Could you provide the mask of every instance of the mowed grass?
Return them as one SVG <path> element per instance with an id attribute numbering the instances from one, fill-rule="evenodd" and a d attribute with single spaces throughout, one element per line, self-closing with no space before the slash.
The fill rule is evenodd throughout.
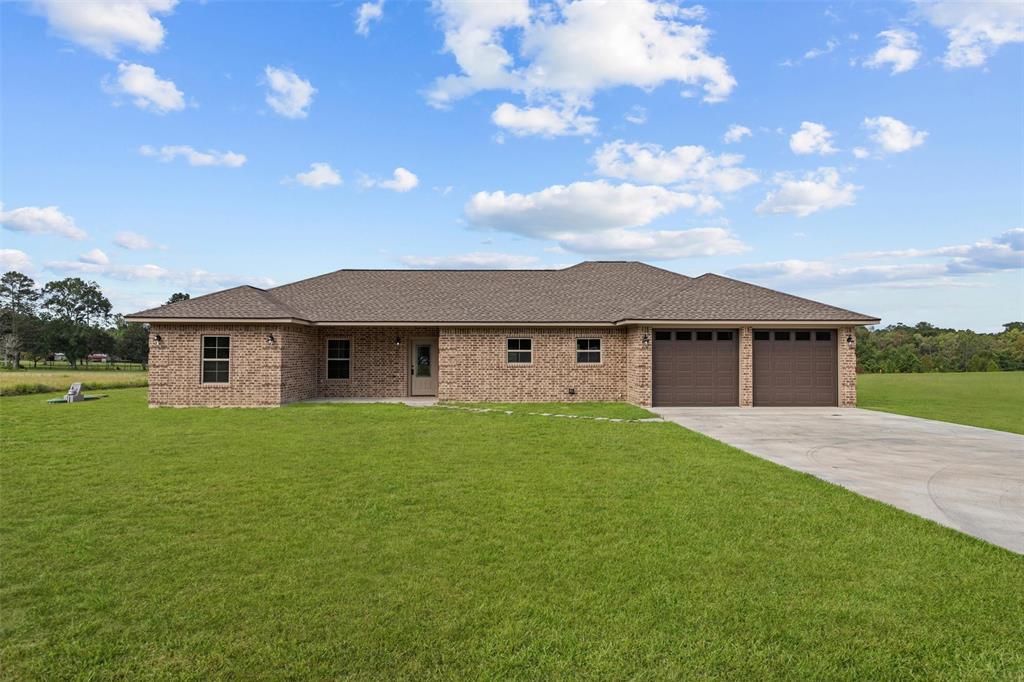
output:
<path id="1" fill-rule="evenodd" d="M 8 396 L 59 391 L 66 392 L 73 382 L 82 382 L 84 390 L 97 390 L 110 388 L 143 387 L 147 385 L 147 372 L 136 370 L 94 370 L 44 369 L 40 368 L 0 372 L 0 395 Z"/>
<path id="2" fill-rule="evenodd" d="M 870 374 L 858 375 L 858 407 L 878 410 L 1017 433 L 1024 434 L 1024 372 L 980 372 L 976 373 Z"/>
<path id="3" fill-rule="evenodd" d="M 517 414 L 552 414 L 637 420 L 654 418 L 656 415 L 643 408 L 626 403 L 606 402 L 581 402 L 571 403 L 567 402 L 529 403 L 479 403 L 451 403 L 452 405 L 473 408 L 482 408 L 513 412 Z"/>
<path id="4" fill-rule="evenodd" d="M 686 679 L 1020 679 L 1024 672 L 1024 558 L 665 423 L 614 423 L 383 405 L 305 405 L 268 410 L 148 409 L 143 390 L 128 389 L 91 403 L 47 406 L 39 395 L 4 399 L 0 407 L 2 447 L 0 517 L 2 660 L 6 679 Z"/>

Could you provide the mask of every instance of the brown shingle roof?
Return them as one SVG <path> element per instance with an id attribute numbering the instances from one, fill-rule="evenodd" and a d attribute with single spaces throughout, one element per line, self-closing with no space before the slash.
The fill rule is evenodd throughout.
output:
<path id="1" fill-rule="evenodd" d="M 327 323 L 614 323 L 626 320 L 756 320 L 877 322 L 875 318 L 715 275 L 691 278 L 638 262 L 586 262 L 560 270 L 342 270 L 266 290 L 243 286 L 136 313 L 128 319 L 289 319 Z"/>

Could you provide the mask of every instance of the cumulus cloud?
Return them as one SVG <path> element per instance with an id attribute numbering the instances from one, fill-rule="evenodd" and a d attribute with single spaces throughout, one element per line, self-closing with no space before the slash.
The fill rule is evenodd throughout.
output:
<path id="1" fill-rule="evenodd" d="M 432 257 L 412 256 L 404 256 L 397 259 L 405 265 L 414 268 L 437 269 L 518 269 L 536 267 L 539 261 L 538 257 L 494 252 L 474 252 L 465 254 Z"/>
<path id="2" fill-rule="evenodd" d="M 363 186 L 369 188 L 377 187 L 378 188 L 388 189 L 402 193 L 407 192 L 418 186 L 419 180 L 417 176 L 412 172 L 402 167 L 399 167 L 394 170 L 392 179 L 388 180 L 382 180 L 364 176 L 359 183 Z"/>
<path id="3" fill-rule="evenodd" d="M 647 122 L 647 109 L 644 107 L 638 105 L 633 107 L 623 116 L 626 121 L 635 125 L 640 125 Z"/>
<path id="4" fill-rule="evenodd" d="M 736 143 L 741 141 L 745 137 L 752 137 L 752 131 L 748 127 L 736 124 L 731 124 L 722 138 L 725 143 Z"/>
<path id="5" fill-rule="evenodd" d="M 118 65 L 116 77 L 105 77 L 102 83 L 103 89 L 111 95 L 131 97 L 135 106 L 141 109 L 162 115 L 174 111 L 179 111 L 185 108 L 184 95 L 172 81 L 159 78 L 153 68 L 140 65 L 123 63 Z"/>
<path id="6" fill-rule="evenodd" d="M 101 250 L 96 248 L 80 255 L 79 260 L 82 262 L 97 265 L 107 265 L 109 262 L 109 257 Z"/>
<path id="7" fill-rule="evenodd" d="M 113 263 L 108 260 L 104 262 L 96 262 L 90 258 L 91 254 L 83 254 L 78 260 L 56 260 L 45 263 L 46 270 L 64 275 L 87 275 L 128 282 L 141 281 L 159 281 L 195 290 L 210 290 L 245 284 L 265 287 L 275 285 L 275 280 L 268 278 L 216 273 L 198 269 L 177 270 L 154 264 L 130 265 Z"/>
<path id="8" fill-rule="evenodd" d="M 285 182 L 295 182 L 302 185 L 316 189 L 332 186 L 337 186 L 342 184 L 342 179 L 338 171 L 334 169 L 327 162 L 313 162 L 309 171 L 297 174 L 292 178 L 286 178 Z"/>
<path id="9" fill-rule="evenodd" d="M 282 116 L 295 119 L 306 118 L 314 95 L 317 91 L 308 80 L 303 79 L 290 69 L 265 66 L 265 73 L 266 83 L 269 89 L 265 99 L 268 105 L 277 113 Z"/>
<path id="10" fill-rule="evenodd" d="M 929 249 L 913 249 L 850 254 L 827 260 L 810 261 L 794 259 L 746 265 L 730 270 L 728 274 L 736 277 L 796 288 L 837 288 L 843 286 L 935 280 L 944 280 L 972 274 L 1024 269 L 1024 228 L 1013 228 L 995 237 L 970 244 L 946 246 Z M 879 264 L 871 261 L 882 260 L 897 261 Z M 923 260 L 936 262 L 918 262 Z"/>
<path id="11" fill-rule="evenodd" d="M 723 228 L 700 228 L 689 230 L 638 230 L 659 218 L 685 208 L 703 212 L 721 207 L 712 197 L 691 194 L 653 185 L 639 186 L 627 183 L 616 185 L 601 180 L 553 186 L 530 194 L 495 192 L 478 192 L 465 206 L 465 215 L 469 224 L 477 228 L 508 232 L 529 238 L 554 241 L 562 250 L 595 255 L 662 260 L 698 256 L 737 253 L 746 249 L 745 245 Z"/>
<path id="12" fill-rule="evenodd" d="M 838 151 L 832 144 L 833 134 L 823 124 L 807 121 L 803 121 L 799 130 L 791 135 L 789 143 L 791 149 L 794 153 L 802 155 L 813 154 L 828 155 Z"/>
<path id="13" fill-rule="evenodd" d="M 87 236 L 86 232 L 78 227 L 72 217 L 61 212 L 57 206 L 41 207 L 27 206 L 14 209 L 10 211 L 5 211 L 0 203 L 0 222 L 7 230 L 40 234 L 51 234 L 77 240 L 84 240 Z"/>
<path id="14" fill-rule="evenodd" d="M 23 273 L 32 272 L 34 267 L 30 257 L 25 252 L 15 249 L 0 249 L 0 268 L 3 272 L 14 271 L 18 271 Z"/>
<path id="15" fill-rule="evenodd" d="M 852 153 L 856 159 L 864 159 L 870 157 L 870 151 L 862 147 L 856 147 L 852 149 Z"/>
<path id="16" fill-rule="evenodd" d="M 530 108 L 545 107 L 557 110 L 587 108 L 595 92 L 621 86 L 634 86 L 649 90 L 669 82 L 703 88 L 705 102 L 723 101 L 737 84 L 723 58 L 708 53 L 711 32 L 699 23 L 704 14 L 668 3 L 643 0 L 625 3 L 568 2 L 531 6 L 527 0 L 492 3 L 469 3 L 456 0 L 439 0 L 435 5 L 444 34 L 444 51 L 454 56 L 459 72 L 437 78 L 426 94 L 431 105 L 445 108 L 455 101 L 483 90 L 506 90 L 524 95 Z M 520 48 L 515 56 L 506 43 L 516 37 Z"/>
<path id="17" fill-rule="evenodd" d="M 55 34 L 89 49 L 104 57 L 112 59 L 116 57 L 120 49 L 125 46 L 149 53 L 153 52 L 160 48 L 165 38 L 165 29 L 156 15 L 170 14 L 178 0 L 34 0 L 32 6 L 46 18 L 51 31 Z"/>
<path id="18" fill-rule="evenodd" d="M 829 167 L 821 167 L 815 171 L 806 173 L 801 179 L 787 173 L 780 173 L 774 177 L 773 182 L 777 187 L 776 191 L 769 192 L 763 201 L 757 206 L 756 211 L 761 214 L 779 214 L 792 213 L 799 217 L 805 217 L 820 211 L 854 204 L 857 192 L 861 187 L 842 181 L 837 169 Z"/>
<path id="19" fill-rule="evenodd" d="M 620 139 L 600 146 L 591 159 L 597 172 L 603 176 L 646 183 L 663 184 L 676 184 L 685 189 L 707 193 L 724 192 L 729 194 L 758 181 L 758 175 L 754 171 L 739 166 L 744 156 L 735 154 L 713 155 L 700 145 L 679 146 L 666 151 L 658 144 L 626 143 Z"/>
<path id="20" fill-rule="evenodd" d="M 958 0 L 942 0 L 938 2 L 918 2 L 918 10 L 931 24 L 945 32 L 949 42 L 942 62 L 949 68 L 979 67 L 984 65 L 987 61 L 1002 45 L 1024 42 L 1024 4 L 1017 2 L 962 2 Z"/>
<path id="21" fill-rule="evenodd" d="M 864 61 L 864 66 L 871 68 L 882 68 L 888 65 L 891 66 L 891 74 L 894 75 L 911 70 L 917 63 L 921 55 L 918 45 L 918 39 L 916 34 L 910 31 L 902 29 L 891 29 L 877 33 L 878 37 L 885 41 L 885 45 L 876 51 L 871 57 Z"/>
<path id="22" fill-rule="evenodd" d="M 247 158 L 244 154 L 240 154 L 229 151 L 225 152 L 210 150 L 203 152 L 197 151 L 193 147 L 185 145 L 171 146 L 164 146 L 158 149 L 148 145 L 144 145 L 139 148 L 139 153 L 145 156 L 157 157 L 163 162 L 169 162 L 178 157 L 184 157 L 191 166 L 214 166 L 239 167 L 245 164 Z"/>
<path id="23" fill-rule="evenodd" d="M 356 11 L 355 26 L 356 33 L 363 36 L 369 36 L 370 23 L 378 21 L 383 17 L 383 8 L 384 0 L 379 0 L 376 2 L 365 2 L 360 5 Z"/>
<path id="24" fill-rule="evenodd" d="M 149 238 L 140 234 L 128 231 L 122 231 L 117 234 L 114 239 L 114 243 L 119 247 L 130 250 L 163 250 L 167 248 L 154 242 Z"/>
<path id="25" fill-rule="evenodd" d="M 498 126 L 506 129 L 518 136 L 535 135 L 546 137 L 569 135 L 589 135 L 596 132 L 596 118 L 580 114 L 579 109 L 570 107 L 558 109 L 548 106 L 526 107 L 521 108 L 511 103 L 501 103 L 492 114 L 492 121 Z"/>
<path id="26" fill-rule="evenodd" d="M 923 144 L 928 134 L 924 131 L 919 131 L 899 120 L 888 116 L 881 116 L 872 118 L 864 118 L 863 127 L 871 132 L 870 137 L 884 153 L 901 153 Z"/>

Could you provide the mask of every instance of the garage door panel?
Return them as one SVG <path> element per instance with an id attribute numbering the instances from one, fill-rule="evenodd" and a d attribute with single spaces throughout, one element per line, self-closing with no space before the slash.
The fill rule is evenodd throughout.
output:
<path id="1" fill-rule="evenodd" d="M 738 404 L 738 335 L 735 331 L 723 333 L 718 331 L 692 330 L 668 334 L 655 332 L 653 367 L 653 396 L 655 406 L 705 406 Z"/>
<path id="2" fill-rule="evenodd" d="M 766 332 L 758 330 L 753 341 L 754 367 L 754 406 L 835 406 L 838 401 L 838 380 L 836 338 L 835 330 L 771 330 Z"/>

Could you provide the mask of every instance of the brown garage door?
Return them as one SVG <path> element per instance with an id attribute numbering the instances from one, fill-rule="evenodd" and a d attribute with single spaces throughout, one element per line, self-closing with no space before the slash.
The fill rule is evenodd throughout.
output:
<path id="1" fill-rule="evenodd" d="M 655 330 L 653 359 L 653 403 L 657 406 L 738 406 L 738 334 L 736 330 Z"/>
<path id="2" fill-rule="evenodd" d="M 837 334 L 835 330 L 755 330 L 753 344 L 753 398 L 755 406 L 837 406 Z"/>

